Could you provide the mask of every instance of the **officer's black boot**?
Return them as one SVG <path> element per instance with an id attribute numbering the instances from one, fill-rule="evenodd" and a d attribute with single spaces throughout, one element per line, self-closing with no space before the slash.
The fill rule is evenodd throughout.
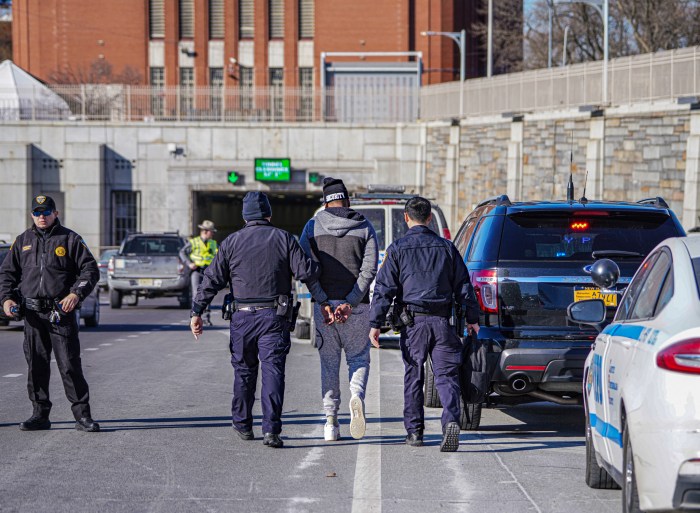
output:
<path id="1" fill-rule="evenodd" d="M 418 432 L 409 433 L 406 438 L 406 444 L 413 447 L 419 447 L 423 446 L 423 435 L 422 431 L 416 431 Z"/>
<path id="2" fill-rule="evenodd" d="M 76 421 L 75 429 L 79 431 L 90 432 L 100 432 L 100 427 L 98 423 L 93 421 L 93 419 L 89 417 L 82 417 Z"/>
<path id="3" fill-rule="evenodd" d="M 234 426 L 233 429 L 237 436 L 243 440 L 247 440 L 246 441 L 254 439 L 254 435 L 252 430 L 247 431 L 243 431 L 238 429 Z"/>
<path id="4" fill-rule="evenodd" d="M 459 442 L 460 428 L 459 424 L 455 422 L 447 423 L 444 429 L 443 438 L 440 447 L 440 452 L 453 452 L 457 450 L 459 446 Z"/>
<path id="5" fill-rule="evenodd" d="M 48 417 L 43 416 L 35 414 L 31 417 L 25 421 L 19 424 L 19 429 L 23 431 L 30 431 L 47 430 L 51 428 L 51 423 Z"/>
<path id="6" fill-rule="evenodd" d="M 270 447 L 275 448 L 280 448 L 284 445 L 282 440 L 278 434 L 269 433 L 265 433 L 264 436 L 263 444 Z"/>

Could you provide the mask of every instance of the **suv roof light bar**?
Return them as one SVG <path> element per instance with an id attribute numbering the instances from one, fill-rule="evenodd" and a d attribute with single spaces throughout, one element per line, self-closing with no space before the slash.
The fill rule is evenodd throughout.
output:
<path id="1" fill-rule="evenodd" d="M 638 201 L 637 203 L 640 204 L 651 205 L 662 208 L 669 208 L 669 206 L 665 200 L 661 196 L 650 198 L 646 198 Z"/>
<path id="2" fill-rule="evenodd" d="M 478 204 L 477 207 L 480 207 L 489 204 L 494 204 L 497 206 L 505 205 L 508 206 L 512 205 L 512 203 L 507 195 L 503 194 L 505 195 L 496 196 L 488 199 Z"/>
<path id="3" fill-rule="evenodd" d="M 391 193 L 400 194 L 405 193 L 405 185 L 380 184 L 369 184 L 367 188 L 369 193 Z"/>

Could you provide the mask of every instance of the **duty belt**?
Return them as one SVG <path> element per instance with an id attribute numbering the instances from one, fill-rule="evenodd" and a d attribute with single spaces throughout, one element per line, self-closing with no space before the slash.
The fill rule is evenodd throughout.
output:
<path id="1" fill-rule="evenodd" d="M 240 302 L 236 301 L 234 304 L 235 306 L 235 310 L 246 311 L 252 311 L 277 308 L 277 301 L 271 300 L 272 301 L 258 302 Z"/>
<path id="2" fill-rule="evenodd" d="M 44 312 L 53 309 L 54 305 L 54 300 L 50 299 L 42 298 L 24 298 L 24 307 L 28 310 L 39 312 Z"/>
<path id="3" fill-rule="evenodd" d="M 444 306 L 436 308 L 433 310 L 429 310 L 416 307 L 412 306 L 407 307 L 411 313 L 415 316 L 431 316 L 444 317 L 448 318 L 451 314 L 450 307 L 448 306 Z"/>

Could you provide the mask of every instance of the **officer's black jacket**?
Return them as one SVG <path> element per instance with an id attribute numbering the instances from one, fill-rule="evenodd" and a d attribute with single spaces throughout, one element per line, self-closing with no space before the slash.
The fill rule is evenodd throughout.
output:
<path id="1" fill-rule="evenodd" d="M 424 312 L 436 312 L 448 310 L 454 300 L 465 307 L 467 322 L 472 325 L 478 322 L 479 314 L 478 305 L 466 266 L 455 246 L 449 241 L 439 236 L 426 226 L 418 225 L 409 229 L 405 236 L 395 241 L 387 248 L 384 259 L 376 278 L 370 313 L 370 326 L 378 328 L 384 325 L 385 318 L 394 298 L 399 302 Z"/>
<path id="2" fill-rule="evenodd" d="M 281 295 L 291 296 L 291 284 L 292 276 L 303 282 L 318 278 L 320 271 L 319 265 L 305 255 L 296 239 L 290 233 L 275 227 L 266 220 L 248 221 L 244 228 L 228 236 L 221 244 L 218 252 L 211 264 L 207 267 L 193 303 L 193 310 L 200 311 L 210 303 L 216 294 L 230 283 L 235 301 L 268 300 L 274 299 Z"/>
<path id="3" fill-rule="evenodd" d="M 70 293 L 75 293 L 81 301 L 90 294 L 100 277 L 97 263 L 80 235 L 65 227 L 57 219 L 42 235 L 35 225 L 18 236 L 12 246 L 11 250 L 0 267 L 0 306 L 8 299 L 19 300 L 14 290 L 18 287 L 22 296 L 26 298 L 62 299 Z"/>

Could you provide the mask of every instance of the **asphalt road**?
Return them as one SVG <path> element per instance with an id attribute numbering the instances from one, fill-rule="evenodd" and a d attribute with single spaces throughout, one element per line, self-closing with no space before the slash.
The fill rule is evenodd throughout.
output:
<path id="1" fill-rule="evenodd" d="M 90 386 L 93 417 L 101 423 L 102 433 L 77 433 L 55 364 L 51 384 L 53 406 L 51 431 L 25 433 L 16 426 L 32 413 L 26 392 L 26 367 L 22 351 L 22 329 L 16 325 L 0 329 L 0 512 L 45 512 L 141 512 L 240 511 L 405 512 L 450 511 L 490 513 L 555 512 L 620 512 L 620 492 L 591 490 L 584 483 L 583 409 L 540 403 L 486 409 L 479 432 L 462 432 L 460 449 L 457 453 L 440 454 L 440 409 L 426 409 L 426 446 L 414 449 L 405 445 L 402 418 L 402 362 L 397 349 L 373 350 L 366 411 L 368 418 L 367 436 L 359 442 L 348 437 L 347 391 L 343 398 L 340 442 L 324 442 L 318 355 L 305 341 L 295 341 L 288 359 L 283 435 L 285 447 L 277 451 L 261 445 L 259 402 L 254 411 L 256 441 L 242 441 L 232 433 L 230 419 L 232 372 L 229 360 L 227 324 L 215 315 L 214 325 L 195 343 L 188 330 L 188 311 L 177 309 L 175 299 L 143 301 L 139 306 L 113 310 L 103 303 L 101 326 L 81 331 L 83 366 Z"/>

